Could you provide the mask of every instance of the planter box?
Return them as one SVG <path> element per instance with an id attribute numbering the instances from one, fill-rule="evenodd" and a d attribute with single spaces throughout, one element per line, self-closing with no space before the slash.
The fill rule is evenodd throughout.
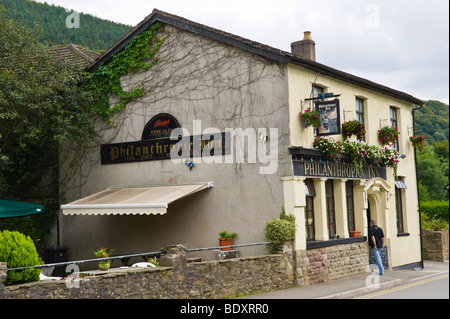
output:
<path id="1" fill-rule="evenodd" d="M 359 237 L 361 236 L 361 232 L 359 231 L 351 231 L 349 233 L 351 238 L 352 237 Z"/>
<path id="2" fill-rule="evenodd" d="M 228 246 L 233 245 L 233 238 L 219 238 L 219 246 Z M 221 248 L 222 251 L 228 251 L 232 250 L 231 246 L 230 248 Z"/>

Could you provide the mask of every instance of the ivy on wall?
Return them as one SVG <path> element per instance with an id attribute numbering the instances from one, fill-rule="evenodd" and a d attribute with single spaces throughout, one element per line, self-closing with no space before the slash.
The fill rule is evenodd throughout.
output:
<path id="1" fill-rule="evenodd" d="M 163 23 L 157 22 L 144 32 L 134 37 L 130 43 L 121 51 L 113 56 L 110 62 L 98 68 L 87 82 L 88 89 L 97 92 L 94 106 L 97 112 L 102 119 L 108 122 L 112 115 L 122 110 L 128 102 L 137 97 L 143 96 L 146 93 L 141 85 L 128 91 L 125 91 L 122 87 L 120 80 L 121 77 L 132 72 L 138 72 L 146 70 L 150 68 L 158 63 L 158 59 L 155 57 L 160 47 L 165 40 L 165 37 L 159 37 L 165 26 Z M 119 98 L 119 102 L 111 108 L 109 98 L 112 93 Z"/>

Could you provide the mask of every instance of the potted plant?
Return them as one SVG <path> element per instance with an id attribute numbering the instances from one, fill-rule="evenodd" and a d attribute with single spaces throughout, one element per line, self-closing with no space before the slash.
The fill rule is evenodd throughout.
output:
<path id="1" fill-rule="evenodd" d="M 360 231 L 349 231 L 350 238 L 351 237 L 360 237 L 361 233 Z"/>
<path id="2" fill-rule="evenodd" d="M 427 137 L 422 135 L 418 135 L 420 136 L 413 136 L 409 137 L 410 142 L 411 142 L 413 147 L 416 147 L 420 150 L 418 151 L 422 151 L 424 146 L 425 146 Z"/>
<path id="3" fill-rule="evenodd" d="M 366 133 L 364 124 L 358 121 L 354 120 L 355 121 L 348 121 L 343 123 L 342 126 L 342 133 L 344 140 L 354 135 L 356 136 L 358 140 L 360 140 L 364 138 L 365 133 Z"/>
<path id="4" fill-rule="evenodd" d="M 316 110 L 312 110 L 309 108 L 302 113 L 301 111 L 299 114 L 299 118 L 302 123 L 303 128 L 306 128 L 312 125 L 313 127 L 318 129 L 319 128 L 321 124 L 320 115 L 318 111 Z"/>
<path id="5" fill-rule="evenodd" d="M 228 233 L 227 231 L 223 231 L 219 233 L 220 238 L 218 238 L 219 240 L 219 246 L 229 246 L 233 245 L 233 240 L 237 235 L 238 234 L 234 232 L 232 233 Z M 227 248 L 221 248 L 222 251 L 228 251 L 233 249 L 230 247 Z"/>
<path id="6" fill-rule="evenodd" d="M 378 130 L 378 139 L 381 143 L 382 145 L 386 145 L 394 143 L 398 138 L 399 134 L 400 134 L 396 128 L 388 126 L 386 126 Z"/>
<path id="7" fill-rule="evenodd" d="M 99 258 L 107 258 L 111 255 L 114 250 L 115 249 L 110 249 L 110 251 L 108 253 L 106 248 L 101 248 L 92 252 Z M 111 262 L 111 260 L 106 260 L 104 261 L 100 261 L 98 265 L 100 270 L 101 270 L 105 271 L 109 269 Z"/>

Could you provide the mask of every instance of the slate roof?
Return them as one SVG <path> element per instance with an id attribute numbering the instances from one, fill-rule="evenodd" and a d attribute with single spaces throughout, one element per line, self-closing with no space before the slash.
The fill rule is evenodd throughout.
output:
<path id="1" fill-rule="evenodd" d="M 83 69 L 87 68 L 90 64 L 94 62 L 100 55 L 100 54 L 80 46 L 73 44 L 66 45 L 56 46 L 45 48 L 49 55 L 68 62 L 76 63 Z"/>
<path id="2" fill-rule="evenodd" d="M 312 60 L 305 59 L 288 52 L 226 32 L 201 24 L 192 21 L 169 13 L 154 9 L 153 12 L 117 42 L 94 61 L 86 70 L 93 71 L 105 64 L 116 54 L 128 45 L 134 37 L 147 30 L 153 24 L 158 21 L 168 24 L 193 33 L 208 37 L 253 53 L 281 63 L 291 63 L 312 71 L 356 85 L 385 94 L 389 96 L 415 104 L 422 105 L 423 103 L 420 99 L 408 94 L 342 71 L 338 70 Z"/>

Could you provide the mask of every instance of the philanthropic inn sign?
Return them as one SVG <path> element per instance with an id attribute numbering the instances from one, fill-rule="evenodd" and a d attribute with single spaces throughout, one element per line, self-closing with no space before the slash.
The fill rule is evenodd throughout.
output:
<path id="1" fill-rule="evenodd" d="M 339 163 L 331 163 L 315 161 L 303 161 L 293 160 L 294 174 L 296 176 L 321 177 L 347 179 L 365 179 L 378 178 L 386 179 L 386 168 L 377 165 L 371 166 L 363 166 L 362 171 L 358 171 L 354 165 Z"/>
<path id="2" fill-rule="evenodd" d="M 178 139 L 171 138 L 172 131 L 181 128 L 179 122 L 169 114 L 163 113 L 157 115 L 150 120 L 145 127 L 140 141 L 110 144 L 105 144 L 101 145 L 101 164 L 113 164 L 146 161 L 171 159 L 175 155 L 181 158 L 182 153 L 186 158 L 201 156 L 208 153 L 209 156 L 230 154 L 228 149 L 227 151 L 226 133 L 220 133 L 186 136 L 178 136 Z"/>

